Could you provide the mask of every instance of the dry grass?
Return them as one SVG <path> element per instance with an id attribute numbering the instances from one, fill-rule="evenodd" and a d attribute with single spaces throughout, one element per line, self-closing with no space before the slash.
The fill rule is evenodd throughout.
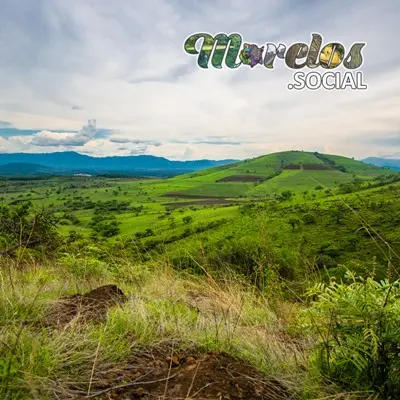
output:
<path id="1" fill-rule="evenodd" d="M 233 280 L 221 284 L 210 278 L 192 277 L 177 273 L 165 263 L 155 266 L 157 272 L 143 275 L 140 267 L 127 264 L 121 276 L 138 274 L 140 284 L 133 285 L 131 280 L 110 282 L 108 275 L 83 281 L 77 280 L 67 266 L 32 264 L 21 269 L 3 262 L 0 272 L 0 356 L 2 380 L 0 391 L 3 397 L 19 399 L 28 396 L 44 398 L 61 398 L 77 388 L 88 391 L 90 387 L 98 385 L 97 379 L 98 371 L 123 369 L 132 352 L 144 348 L 154 348 L 166 341 L 182 348 L 194 346 L 199 349 L 222 351 L 250 362 L 268 376 L 273 376 L 292 388 L 299 388 L 307 363 L 304 348 L 306 343 L 293 339 L 285 330 L 296 311 L 292 306 L 281 304 L 281 311 L 286 310 L 282 318 L 273 311 L 267 299 L 255 294 L 254 290 Z M 78 292 L 82 293 L 104 284 L 116 283 L 128 296 L 128 302 L 109 310 L 105 321 L 97 324 L 81 324 L 78 319 L 57 330 L 47 330 L 38 324 L 49 304 L 59 297 Z"/>

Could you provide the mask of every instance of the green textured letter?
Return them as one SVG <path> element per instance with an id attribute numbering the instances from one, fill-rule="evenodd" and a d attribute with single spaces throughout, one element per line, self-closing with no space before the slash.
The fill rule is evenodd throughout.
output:
<path id="1" fill-rule="evenodd" d="M 240 66 L 242 62 L 236 63 L 237 58 L 241 47 L 242 39 L 240 35 L 235 33 L 228 35 L 222 33 L 218 34 L 214 37 L 206 33 L 199 33 L 193 35 L 186 39 L 184 46 L 185 51 L 190 54 L 199 55 L 198 60 L 198 65 L 202 68 L 208 68 L 208 63 L 212 53 L 211 64 L 216 68 L 222 68 L 222 62 L 226 53 L 225 61 L 226 66 L 232 69 Z M 200 38 L 204 38 L 200 52 L 195 48 L 196 43 Z M 227 54 L 226 54 L 227 47 L 228 49 Z"/>

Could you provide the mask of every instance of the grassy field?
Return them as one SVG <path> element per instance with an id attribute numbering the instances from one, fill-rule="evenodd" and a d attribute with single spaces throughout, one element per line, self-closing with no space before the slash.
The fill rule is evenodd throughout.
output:
<path id="1" fill-rule="evenodd" d="M 276 399 L 396 399 L 400 392 L 398 355 L 400 312 L 398 280 L 400 275 L 400 174 L 339 156 L 294 151 L 273 154 L 238 163 L 166 179 L 132 179 L 93 177 L 56 177 L 45 179 L 2 179 L 0 183 L 0 399 L 156 398 L 165 399 L 267 398 Z M 111 283 L 124 292 L 117 303 L 107 298 Z M 101 287 L 104 291 L 90 297 L 91 290 Z M 88 309 L 81 305 L 90 300 Z"/>

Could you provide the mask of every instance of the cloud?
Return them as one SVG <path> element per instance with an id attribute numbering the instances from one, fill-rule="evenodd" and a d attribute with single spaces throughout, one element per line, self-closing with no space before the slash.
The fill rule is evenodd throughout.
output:
<path id="1" fill-rule="evenodd" d="M 169 143 L 176 144 L 186 144 L 184 145 L 192 144 L 190 145 L 197 144 L 205 144 L 225 146 L 236 146 L 251 143 L 253 143 L 248 141 L 239 140 L 234 137 L 230 136 L 213 135 L 202 138 L 197 138 L 193 140 L 187 140 L 173 139 L 169 141 Z"/>
<path id="2" fill-rule="evenodd" d="M 400 118 L 398 111 L 400 106 L 400 54 L 396 51 L 400 10 L 395 0 L 382 0 L 378 2 L 328 0 L 324 2 L 283 0 L 255 0 L 250 4 L 237 0 L 194 1 L 184 2 L 180 0 L 140 2 L 125 0 L 86 2 L 54 0 L 38 0 L 33 3 L 4 1 L 0 18 L 0 48 L 4 62 L 0 67 L 0 86 L 7 95 L 0 98 L 0 123 L 1 151 L 24 151 L 37 152 L 67 149 L 95 155 L 127 154 L 141 152 L 178 158 L 244 158 L 287 149 L 327 149 L 331 152 L 360 158 L 372 155 L 398 153 L 399 144 L 396 140 Z M 325 42 L 340 41 L 348 49 L 354 42 L 365 41 L 363 72 L 368 91 L 288 91 L 287 84 L 293 80 L 293 71 L 286 67 L 283 60 L 276 60 L 273 71 L 260 66 L 251 69 L 243 66 L 235 70 L 210 68 L 204 71 L 198 67 L 196 57 L 186 54 L 183 49 L 183 41 L 194 32 L 240 32 L 246 41 L 262 44 L 270 42 L 289 44 L 300 41 L 310 43 L 313 31 L 321 33 Z M 94 115 L 99 117 L 99 124 L 105 128 L 90 132 L 81 129 L 82 122 Z M 339 9 L 340 13 L 330 12 Z"/>
<path id="3" fill-rule="evenodd" d="M 243 143 L 243 142 L 225 141 L 195 141 L 197 142 L 192 142 L 195 143 L 211 144 L 214 145 L 232 145 L 230 146 L 242 145 Z"/>
<path id="4" fill-rule="evenodd" d="M 35 146 L 82 146 L 89 142 L 95 138 L 96 130 L 96 120 L 89 120 L 88 124 L 84 126 L 79 132 L 73 133 L 67 132 L 61 133 L 49 131 L 41 131 L 37 133 L 32 136 L 31 144 Z"/>
<path id="5" fill-rule="evenodd" d="M 376 145 L 379 146 L 392 146 L 400 148 L 400 134 L 399 132 L 396 136 L 392 136 L 386 137 L 383 135 L 381 135 L 377 137 L 371 138 L 367 140 L 367 143 L 371 143 Z"/>
<path id="6" fill-rule="evenodd" d="M 5 129 L 9 128 L 8 129 L 13 127 L 11 123 L 6 121 L 0 121 L 0 129 Z"/>
<path id="7" fill-rule="evenodd" d="M 37 146 L 82 146 L 86 143 L 92 139 L 86 136 L 75 133 L 57 133 L 50 131 L 42 131 L 32 136 L 31 144 Z"/>
<path id="8" fill-rule="evenodd" d="M 110 137 L 110 139 L 109 140 L 114 143 L 131 143 L 131 139 L 124 137 Z"/>
<path id="9" fill-rule="evenodd" d="M 120 136 L 112 136 L 108 139 L 113 143 L 118 143 L 125 144 L 127 143 L 140 144 L 155 146 L 157 147 L 162 145 L 162 143 L 158 141 L 147 140 L 135 139 L 130 139 L 126 137 Z"/>
<path id="10" fill-rule="evenodd" d="M 397 153 L 387 154 L 383 156 L 382 157 L 390 159 L 400 159 L 400 152 L 395 152 Z"/>

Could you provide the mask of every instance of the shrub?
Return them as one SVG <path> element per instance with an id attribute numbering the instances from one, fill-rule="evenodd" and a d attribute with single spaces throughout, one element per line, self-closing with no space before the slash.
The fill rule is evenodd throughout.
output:
<path id="1" fill-rule="evenodd" d="M 302 219 L 303 219 L 303 223 L 307 225 L 315 224 L 316 223 L 316 219 L 314 215 L 310 213 L 308 213 L 304 215 Z"/>
<path id="2" fill-rule="evenodd" d="M 184 224 L 188 224 L 192 222 L 193 221 L 193 217 L 191 216 L 184 216 L 182 220 Z"/>
<path id="3" fill-rule="evenodd" d="M 400 281 L 392 283 L 386 280 L 378 282 L 370 278 L 363 279 L 347 273 L 350 284 L 338 283 L 331 281 L 329 285 L 319 284 L 308 293 L 319 298 L 308 311 L 310 327 L 321 337 L 315 352 L 315 363 L 324 376 L 340 384 L 347 390 L 354 390 L 375 391 L 383 399 L 399 399 L 400 393 Z"/>
<path id="4" fill-rule="evenodd" d="M 29 202 L 23 204 L 14 206 L 0 205 L 0 254 L 6 254 L 11 255 L 13 251 L 19 248 L 30 248 L 41 249 L 47 251 L 52 251 L 58 248 L 61 242 L 60 236 L 56 230 L 57 218 L 47 210 L 44 209 L 36 211 L 32 209 L 32 204 Z"/>

